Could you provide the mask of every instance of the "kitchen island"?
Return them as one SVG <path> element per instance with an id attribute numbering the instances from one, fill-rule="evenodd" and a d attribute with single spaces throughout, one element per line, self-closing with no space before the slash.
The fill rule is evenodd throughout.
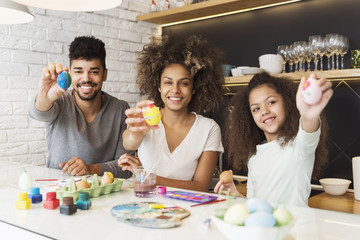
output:
<path id="1" fill-rule="evenodd" d="M 30 209 L 24 210 L 15 209 L 15 201 L 20 190 L 18 186 L 18 180 L 23 170 L 23 166 L 15 163 L 0 162 L 0 232 L 12 231 L 12 239 L 56 239 L 139 239 L 211 239 L 226 239 L 212 223 L 208 229 L 203 223 L 210 218 L 216 208 L 227 206 L 227 201 L 194 207 L 192 202 L 158 196 L 154 198 L 138 198 L 134 196 L 131 180 L 125 180 L 120 191 L 106 195 L 102 195 L 95 198 L 91 198 L 92 206 L 89 210 L 79 210 L 73 215 L 64 215 L 59 213 L 59 209 L 50 210 L 44 209 L 41 203 L 31 205 Z M 313 208 L 288 207 L 294 216 L 296 221 L 285 239 L 357 239 L 360 235 L 360 216 L 353 214 L 348 214 L 332 211 L 321 210 Z M 143 202 L 152 201 L 176 205 L 189 210 L 192 214 L 183 220 L 179 227 L 168 229 L 155 229 L 138 227 L 118 221 L 110 212 L 113 206 L 133 202 Z M 49 169 L 44 166 L 29 166 L 24 167 L 35 179 L 58 178 L 72 178 L 62 175 L 59 170 Z M 46 189 L 45 182 L 35 182 L 39 185 L 41 194 L 45 194 Z M 231 199 L 231 203 L 246 202 L 243 198 Z"/>

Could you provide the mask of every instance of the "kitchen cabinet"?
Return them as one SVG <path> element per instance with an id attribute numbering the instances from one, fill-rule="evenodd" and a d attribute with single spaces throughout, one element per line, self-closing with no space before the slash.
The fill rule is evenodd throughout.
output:
<path id="1" fill-rule="evenodd" d="M 244 10 L 245 11 L 256 9 L 261 7 L 280 3 L 286 1 L 284 0 L 222 0 L 208 0 L 210 1 L 205 1 L 167 10 L 155 12 L 137 16 L 137 21 L 144 21 L 163 25 L 176 22 L 197 18 L 207 17 L 208 16 L 240 11 Z"/>

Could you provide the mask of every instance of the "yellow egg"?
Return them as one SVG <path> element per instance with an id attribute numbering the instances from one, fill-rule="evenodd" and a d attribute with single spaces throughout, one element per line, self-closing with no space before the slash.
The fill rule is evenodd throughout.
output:
<path id="1" fill-rule="evenodd" d="M 220 180 L 224 181 L 223 182 L 223 183 L 227 184 L 225 183 L 229 183 L 233 181 L 233 176 L 232 171 L 228 170 L 230 171 L 223 171 L 220 175 Z"/>
<path id="2" fill-rule="evenodd" d="M 161 119 L 161 113 L 159 109 L 154 105 L 149 105 L 143 108 L 143 114 L 145 121 L 148 125 L 153 126 L 158 125 Z"/>
<path id="3" fill-rule="evenodd" d="M 112 183 L 114 179 L 113 176 L 114 175 L 110 172 L 104 172 L 104 174 L 101 179 L 101 184 L 110 183 Z"/>

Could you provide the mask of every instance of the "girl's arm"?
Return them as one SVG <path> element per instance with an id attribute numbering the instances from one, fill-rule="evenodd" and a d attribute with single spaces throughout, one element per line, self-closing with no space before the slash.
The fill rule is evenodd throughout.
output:
<path id="1" fill-rule="evenodd" d="M 209 188 L 217 162 L 219 153 L 212 151 L 204 151 L 200 157 L 198 163 L 193 180 L 192 181 L 176 180 L 157 176 L 157 185 L 163 185 L 172 187 L 181 188 L 192 190 L 207 192 Z"/>
<path id="2" fill-rule="evenodd" d="M 321 113 L 328 103 L 333 93 L 332 87 L 332 83 L 328 81 L 324 78 L 318 79 L 317 83 L 320 87 L 322 91 L 322 96 L 318 103 L 310 105 L 304 102 L 302 95 L 302 87 L 304 84 L 306 79 L 303 77 L 299 85 L 296 97 L 296 102 L 301 118 L 301 125 L 302 129 L 309 133 L 314 132 L 319 128 L 320 122 L 320 115 Z M 316 78 L 315 74 L 311 74 L 310 77 Z"/>
<path id="3" fill-rule="evenodd" d="M 159 127 L 157 126 L 153 126 L 149 127 L 146 123 L 143 116 L 142 109 L 142 108 L 155 102 L 148 100 L 144 100 L 137 103 L 135 108 L 130 108 L 125 111 L 125 115 L 127 116 L 125 122 L 128 126 L 128 128 L 124 131 L 123 136 L 123 145 L 125 149 L 129 151 L 132 150 L 137 150 L 141 143 L 145 134 L 149 131 L 150 127 L 152 129 L 156 129 Z"/>

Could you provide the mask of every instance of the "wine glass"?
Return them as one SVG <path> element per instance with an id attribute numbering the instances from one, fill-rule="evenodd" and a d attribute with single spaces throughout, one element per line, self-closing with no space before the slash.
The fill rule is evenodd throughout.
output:
<path id="1" fill-rule="evenodd" d="M 340 44 L 339 42 L 340 38 L 340 34 L 334 33 L 330 34 L 328 34 L 326 35 L 327 41 L 326 39 L 327 45 L 327 51 L 330 51 L 332 55 L 332 70 L 337 69 L 338 69 L 338 61 L 336 61 L 336 66 L 335 63 L 335 56 L 339 57 L 338 56 L 340 52 Z"/>
<path id="2" fill-rule="evenodd" d="M 293 49 L 293 45 L 290 45 L 288 48 L 288 57 L 289 67 L 289 71 L 292 72 L 294 71 L 294 62 L 293 58 L 294 60 L 293 54 L 294 56 Z"/>
<path id="3" fill-rule="evenodd" d="M 307 71 L 311 71 L 311 61 L 312 61 L 314 56 L 312 52 L 311 47 L 309 43 L 307 43 L 305 47 L 305 53 L 304 58 L 307 64 Z"/>
<path id="4" fill-rule="evenodd" d="M 344 55 L 348 52 L 349 48 L 349 39 L 345 36 L 341 36 L 341 49 L 340 53 L 341 59 L 341 69 L 344 69 Z"/>
<path id="5" fill-rule="evenodd" d="M 303 65 L 305 53 L 305 48 L 306 42 L 304 41 L 298 41 L 294 42 L 294 49 L 296 57 L 299 63 L 299 71 L 303 71 Z"/>
<path id="6" fill-rule="evenodd" d="M 314 55 L 314 60 L 315 66 L 314 70 L 318 70 L 318 59 L 317 57 L 320 53 L 322 48 L 322 43 L 323 43 L 321 35 L 313 35 L 309 36 L 309 43 L 312 51 Z"/>
<path id="7" fill-rule="evenodd" d="M 283 67 L 282 72 L 286 72 L 286 63 L 288 59 L 288 46 L 286 45 L 279 45 L 277 49 L 277 54 L 281 56 L 282 56 L 283 60 Z"/>
<path id="8" fill-rule="evenodd" d="M 294 65 L 294 72 L 298 71 L 299 69 L 298 67 L 299 59 L 297 58 L 297 54 L 294 44 L 291 44 L 290 47 L 291 55 L 291 59 Z"/>

